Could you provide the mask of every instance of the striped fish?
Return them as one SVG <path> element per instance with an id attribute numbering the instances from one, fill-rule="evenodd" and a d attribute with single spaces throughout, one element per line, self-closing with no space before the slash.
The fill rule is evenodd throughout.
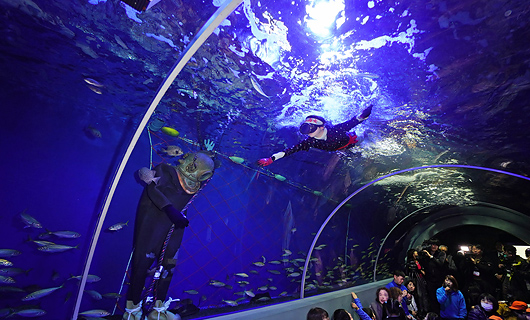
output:
<path id="1" fill-rule="evenodd" d="M 20 215 L 23 221 L 26 225 L 25 228 L 27 228 L 31 227 L 39 229 L 43 228 L 40 222 L 39 222 L 34 218 L 25 212 L 27 211 L 25 209 Z"/>
<path id="2" fill-rule="evenodd" d="M 22 301 L 27 301 L 39 299 L 50 294 L 64 286 L 64 283 L 62 286 L 56 287 L 39 290 L 31 293 L 22 298 Z"/>

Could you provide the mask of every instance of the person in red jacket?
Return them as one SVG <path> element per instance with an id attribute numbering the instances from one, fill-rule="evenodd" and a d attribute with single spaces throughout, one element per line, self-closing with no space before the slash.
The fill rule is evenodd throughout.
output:
<path id="1" fill-rule="evenodd" d="M 355 132 L 348 132 L 353 128 L 368 118 L 371 113 L 373 105 L 370 105 L 359 115 L 343 123 L 329 127 L 325 126 L 326 120 L 322 117 L 314 115 L 308 116 L 300 127 L 300 132 L 308 136 L 307 138 L 290 148 L 274 154 L 270 157 L 258 160 L 258 165 L 263 166 L 267 166 L 271 164 L 275 161 L 289 155 L 302 150 L 306 151 L 311 148 L 315 148 L 327 151 L 337 151 L 353 147 L 358 142 Z"/>

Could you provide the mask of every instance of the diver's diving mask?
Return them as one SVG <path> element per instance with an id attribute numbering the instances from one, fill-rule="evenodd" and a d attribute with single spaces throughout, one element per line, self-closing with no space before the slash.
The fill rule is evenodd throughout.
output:
<path id="1" fill-rule="evenodd" d="M 309 134 L 314 132 L 320 127 L 324 127 L 325 121 L 326 123 L 325 119 L 319 116 L 313 115 L 309 115 L 311 116 L 306 117 L 305 122 L 301 124 L 300 128 L 300 132 L 303 134 Z"/>
<path id="2" fill-rule="evenodd" d="M 303 134 L 307 134 L 305 135 L 315 132 L 319 127 L 323 127 L 323 125 L 318 125 L 311 123 L 304 122 L 300 127 L 300 132 Z"/>
<path id="3" fill-rule="evenodd" d="M 214 168 L 214 162 L 210 156 L 202 152 L 198 152 L 196 153 L 189 153 L 183 156 L 183 158 L 178 160 L 180 163 L 177 167 L 181 184 L 187 193 L 192 194 L 198 191 L 200 187 L 200 182 L 204 181 L 212 177 Z"/>

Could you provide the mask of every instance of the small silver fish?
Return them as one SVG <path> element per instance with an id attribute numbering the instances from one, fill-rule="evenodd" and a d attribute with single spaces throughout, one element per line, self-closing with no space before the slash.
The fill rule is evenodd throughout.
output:
<path id="1" fill-rule="evenodd" d="M 250 76 L 251 82 L 255 90 L 259 93 L 265 97 L 270 98 L 263 90 L 259 83 L 255 80 L 253 76 Z"/>
<path id="2" fill-rule="evenodd" d="M 173 145 L 170 145 L 169 147 L 168 145 L 166 149 L 161 149 L 162 151 L 171 156 L 179 156 L 183 154 L 183 152 L 181 148 L 177 146 Z"/>
<path id="3" fill-rule="evenodd" d="M 113 225 L 108 228 L 109 231 L 116 231 L 120 230 L 124 227 L 127 226 L 128 222 L 128 221 L 124 223 L 123 222 L 119 223 Z"/>
<path id="4" fill-rule="evenodd" d="M 52 244 L 54 245 L 48 245 L 39 247 L 38 250 L 43 252 L 54 253 L 63 252 L 72 249 L 77 249 L 79 245 L 75 246 L 62 245 L 56 244 Z"/>
<path id="5" fill-rule="evenodd" d="M 34 218 L 25 212 L 27 211 L 25 209 L 20 215 L 23 221 L 26 225 L 25 228 L 33 227 L 38 229 L 43 228 L 41 224 Z"/>
<path id="6" fill-rule="evenodd" d="M 102 279 L 98 276 L 94 275 L 87 275 L 87 279 L 86 282 L 88 283 L 92 283 L 100 281 Z M 72 279 L 76 279 L 81 280 L 82 278 L 82 276 L 73 276 L 73 275 L 67 280 Z"/>
<path id="7" fill-rule="evenodd" d="M 99 88 L 104 87 L 104 85 L 95 80 L 91 78 L 84 78 L 84 81 L 88 84 L 92 86 L 99 87 Z"/>
<path id="8" fill-rule="evenodd" d="M 105 293 L 107 294 L 102 294 L 102 297 L 110 299 L 118 299 L 122 297 L 123 296 L 117 293 Z"/>
<path id="9" fill-rule="evenodd" d="M 16 282 L 13 278 L 8 276 L 4 276 L 0 275 L 0 283 L 5 284 L 12 284 Z"/>
<path id="10" fill-rule="evenodd" d="M 80 316 L 88 317 L 92 318 L 97 317 L 103 317 L 111 314 L 109 312 L 105 310 L 97 309 L 93 309 L 95 310 L 90 310 L 79 313 Z"/>
<path id="11" fill-rule="evenodd" d="M 0 249 L 0 258 L 11 257 L 20 255 L 21 253 L 20 251 L 12 249 Z"/>
<path id="12" fill-rule="evenodd" d="M 255 297 L 255 294 L 252 292 L 248 290 L 247 290 L 243 292 L 245 293 L 243 294 L 245 294 L 252 298 Z"/>
<path id="13" fill-rule="evenodd" d="M 222 300 L 222 301 L 231 306 L 236 306 L 239 304 L 235 301 L 231 300 Z"/>
<path id="14" fill-rule="evenodd" d="M 138 175 L 140 179 L 141 180 L 148 185 L 152 182 L 154 182 L 156 185 L 160 179 L 160 177 L 155 177 L 156 173 L 156 171 L 155 170 L 151 170 L 145 167 L 142 168 L 138 170 Z"/>
<path id="15" fill-rule="evenodd" d="M 224 287 L 225 285 L 225 283 L 219 281 L 213 280 L 211 280 L 210 285 L 217 287 Z"/>
<path id="16" fill-rule="evenodd" d="M 102 138 L 102 136 L 101 132 L 97 129 L 89 125 L 90 126 L 85 127 L 85 131 L 90 137 L 95 138 Z M 101 94 L 100 92 L 99 94 Z"/>
<path id="17" fill-rule="evenodd" d="M 100 95 L 103 94 L 102 90 L 99 88 L 94 86 L 88 85 L 86 86 L 95 93 Z"/>
<path id="18" fill-rule="evenodd" d="M 357 77 L 361 77 L 373 79 L 378 79 L 379 77 L 379 75 L 370 73 L 359 73 L 351 76 L 354 78 Z"/>
<path id="19" fill-rule="evenodd" d="M 127 50 L 129 49 L 125 43 L 123 41 L 118 35 L 114 35 L 114 37 L 116 41 L 122 48 Z"/>
<path id="20" fill-rule="evenodd" d="M 39 290 L 31 293 L 22 298 L 22 301 L 27 301 L 39 299 L 50 294 L 55 291 L 63 287 L 65 285 L 63 284 L 62 286 L 56 287 Z"/>
<path id="21" fill-rule="evenodd" d="M 50 234 L 60 238 L 67 238 L 71 239 L 78 238 L 81 236 L 79 233 L 72 231 L 55 231 L 53 232 L 49 232 Z"/>
<path id="22" fill-rule="evenodd" d="M 33 242 L 39 246 L 46 246 L 55 245 L 55 243 L 49 241 L 39 240 L 31 240 L 31 237 L 30 240 L 27 240 Z"/>
<path id="23" fill-rule="evenodd" d="M 102 299 L 102 295 L 98 292 L 94 290 L 85 290 L 85 292 L 89 294 L 94 300 L 100 300 Z"/>
<path id="24" fill-rule="evenodd" d="M 41 316 L 46 314 L 46 311 L 41 309 L 24 309 L 22 310 L 18 310 L 11 313 L 11 314 L 7 316 L 10 317 L 14 315 L 19 315 L 25 317 L 36 317 Z"/>
<path id="25" fill-rule="evenodd" d="M 235 275 L 240 277 L 247 278 L 249 277 L 249 275 L 245 273 L 236 273 Z"/>

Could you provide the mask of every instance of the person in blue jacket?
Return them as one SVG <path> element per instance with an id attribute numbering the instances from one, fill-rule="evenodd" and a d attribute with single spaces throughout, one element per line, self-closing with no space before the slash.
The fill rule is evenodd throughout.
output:
<path id="1" fill-rule="evenodd" d="M 361 320 L 375 320 L 375 316 L 372 312 L 372 316 L 369 315 L 365 312 L 360 300 L 359 301 L 358 297 L 355 292 L 351 292 L 352 297 L 353 301 L 351 305 L 352 305 L 352 307 L 357 313 L 360 319 Z"/>
<path id="2" fill-rule="evenodd" d="M 447 275 L 444 281 L 443 286 L 437 289 L 436 294 L 437 299 L 440 305 L 440 318 L 450 320 L 462 319 L 466 318 L 467 314 L 465 299 L 461 292 L 458 288 L 458 283 L 456 279 L 451 275 Z"/>
<path id="3" fill-rule="evenodd" d="M 407 302 L 407 296 L 408 292 L 406 287 L 403 284 L 404 280 L 406 276 L 404 272 L 401 270 L 395 270 L 393 275 L 394 279 L 394 280 L 387 284 L 385 287 L 389 289 L 393 287 L 399 288 L 402 292 L 402 296 L 401 305 L 408 319 L 409 319 L 413 318 L 408 309 Z"/>

